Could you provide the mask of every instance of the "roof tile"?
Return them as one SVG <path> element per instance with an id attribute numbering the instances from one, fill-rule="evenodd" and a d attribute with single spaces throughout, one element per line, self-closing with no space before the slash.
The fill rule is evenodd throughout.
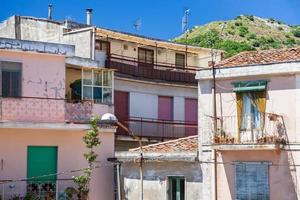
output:
<path id="1" fill-rule="evenodd" d="M 168 141 L 154 144 L 147 145 L 142 147 L 143 152 L 165 153 L 180 152 L 192 152 L 197 151 L 198 146 L 198 142 L 197 135 L 193 136 L 191 136 Z M 133 149 L 128 150 L 130 151 L 138 151 L 141 149 L 139 148 L 135 148 Z"/>
<path id="2" fill-rule="evenodd" d="M 295 47 L 293 48 L 289 48 L 279 49 L 260 51 L 252 51 L 244 52 L 230 58 L 224 60 L 217 64 L 217 67 L 235 67 L 253 65 L 269 64 L 280 63 L 298 61 L 300 61 L 300 47 Z"/>

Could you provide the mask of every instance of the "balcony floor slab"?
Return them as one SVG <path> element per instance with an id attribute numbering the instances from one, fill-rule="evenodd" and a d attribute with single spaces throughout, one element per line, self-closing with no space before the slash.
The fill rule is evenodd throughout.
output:
<path id="1" fill-rule="evenodd" d="M 285 148 L 283 144 L 275 143 L 273 144 L 213 144 L 211 147 L 212 149 L 220 151 L 231 151 L 248 150 L 277 150 Z"/>

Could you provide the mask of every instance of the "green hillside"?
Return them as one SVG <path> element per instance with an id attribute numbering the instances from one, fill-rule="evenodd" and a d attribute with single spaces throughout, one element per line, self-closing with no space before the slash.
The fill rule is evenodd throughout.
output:
<path id="1" fill-rule="evenodd" d="M 189 31 L 188 36 L 187 43 L 190 44 L 202 47 L 221 49 L 225 51 L 225 57 L 230 57 L 240 52 L 259 49 L 264 50 L 278 48 L 291 47 L 300 45 L 300 26 L 291 26 L 277 20 L 271 19 L 265 19 L 254 16 L 241 15 L 232 20 L 226 21 L 217 21 L 201 26 L 195 26 Z M 185 44 L 185 35 L 181 35 L 173 40 Z"/>

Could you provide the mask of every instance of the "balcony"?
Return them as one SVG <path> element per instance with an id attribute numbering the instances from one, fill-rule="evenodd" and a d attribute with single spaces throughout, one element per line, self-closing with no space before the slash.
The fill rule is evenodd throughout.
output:
<path id="1" fill-rule="evenodd" d="M 49 98 L 28 97 L 12 98 L 4 97 L 0 97 L 0 120 L 3 122 L 26 122 L 37 123 L 35 122 L 44 123 L 87 123 L 92 115 L 101 115 L 105 113 L 110 112 L 110 106 L 103 104 L 96 104 L 91 101 L 84 101 Z"/>
<path id="2" fill-rule="evenodd" d="M 122 122 L 125 126 L 129 128 L 135 135 L 136 136 L 143 137 L 151 139 L 174 139 L 189 136 L 198 134 L 197 133 L 197 123 L 195 122 L 176 121 L 162 120 L 146 118 L 132 117 L 127 120 Z M 128 135 L 129 134 L 121 129 L 118 129 L 117 134 L 120 135 Z"/>
<path id="3" fill-rule="evenodd" d="M 284 124 L 283 117 L 279 115 L 270 113 L 265 113 L 263 118 L 263 114 L 261 119 L 253 119 L 253 116 L 243 116 L 240 123 L 241 123 L 240 128 L 238 126 L 238 116 L 233 116 L 217 117 L 216 123 L 211 116 L 210 118 L 211 130 L 214 130 L 214 122 L 216 125 L 216 132 L 212 139 L 213 148 L 220 150 L 262 150 L 275 149 L 282 148 L 287 141 L 285 125 Z"/>
<path id="4" fill-rule="evenodd" d="M 138 62 L 137 58 L 128 57 L 112 54 L 108 57 L 106 66 L 109 68 L 116 69 L 117 72 L 139 78 L 143 78 L 153 80 L 160 80 L 165 81 L 185 83 L 196 84 L 195 75 L 197 69 L 200 69 L 193 66 L 188 66 L 184 68 L 179 68 L 174 65 L 176 64 L 164 63 L 159 63 L 159 62 L 151 64 L 147 63 L 142 63 Z"/>

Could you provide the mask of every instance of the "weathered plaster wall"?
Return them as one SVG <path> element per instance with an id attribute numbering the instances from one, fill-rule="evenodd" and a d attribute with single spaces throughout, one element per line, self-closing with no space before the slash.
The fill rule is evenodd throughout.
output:
<path id="1" fill-rule="evenodd" d="M 22 63 L 22 96 L 29 97 L 59 98 L 64 98 L 65 92 L 65 69 L 64 56 L 44 54 L 29 53 L 23 52 L 14 52 L 10 51 L 0 50 L 0 61 L 9 61 L 18 62 Z"/>
<path id="2" fill-rule="evenodd" d="M 191 200 L 195 200 L 204 199 L 201 195 L 201 189 L 203 185 L 202 176 L 202 171 L 201 167 L 199 163 L 171 162 L 156 162 L 152 163 L 148 162 L 143 164 L 144 180 L 143 182 L 144 186 L 144 199 L 151 200 L 158 200 L 156 199 L 164 200 L 168 200 L 168 176 L 185 176 L 186 181 L 185 188 L 186 190 L 185 195 L 185 199 Z M 139 167 L 138 163 L 125 163 L 121 165 L 121 177 L 122 199 L 131 200 L 135 200 L 140 198 L 140 186 Z"/>
<path id="3" fill-rule="evenodd" d="M 0 167 L 0 180 L 21 179 L 26 178 L 27 174 L 27 148 L 29 145 L 36 146 L 58 146 L 58 162 L 57 171 L 61 172 L 79 169 L 87 167 L 87 163 L 82 154 L 86 151 L 82 138 L 86 131 L 66 130 L 55 130 L 47 129 L 49 130 L 37 129 L 0 129 L 0 160 L 2 160 L 2 167 Z M 95 169 L 91 185 L 91 200 L 106 200 L 113 199 L 113 167 L 106 159 L 114 156 L 114 134 L 110 132 L 111 133 L 100 133 L 100 139 L 102 142 L 100 146 L 96 151 L 99 155 L 97 159 L 102 167 Z M 67 174 L 59 175 L 58 178 L 63 179 L 71 179 L 75 174 Z M 5 192 L 9 191 L 9 185 L 6 185 Z M 65 188 L 59 188 L 59 192 Z M 69 186 L 61 183 L 65 187 Z"/>
<path id="4" fill-rule="evenodd" d="M 238 161 L 245 161 L 249 162 L 254 161 L 270 162 L 269 171 L 270 198 L 270 199 L 275 200 L 280 200 L 284 199 L 289 200 L 297 200 L 297 195 L 295 191 L 295 187 L 293 178 L 294 174 L 293 167 L 288 166 L 289 163 L 292 164 L 292 162 L 289 162 L 290 159 L 287 151 L 236 151 L 234 152 L 222 152 L 218 157 L 218 162 L 223 162 L 228 163 L 223 165 L 218 165 L 218 199 L 220 200 L 235 199 L 235 165 L 229 164 Z M 298 152 L 294 155 L 298 157 L 300 156 Z"/>

